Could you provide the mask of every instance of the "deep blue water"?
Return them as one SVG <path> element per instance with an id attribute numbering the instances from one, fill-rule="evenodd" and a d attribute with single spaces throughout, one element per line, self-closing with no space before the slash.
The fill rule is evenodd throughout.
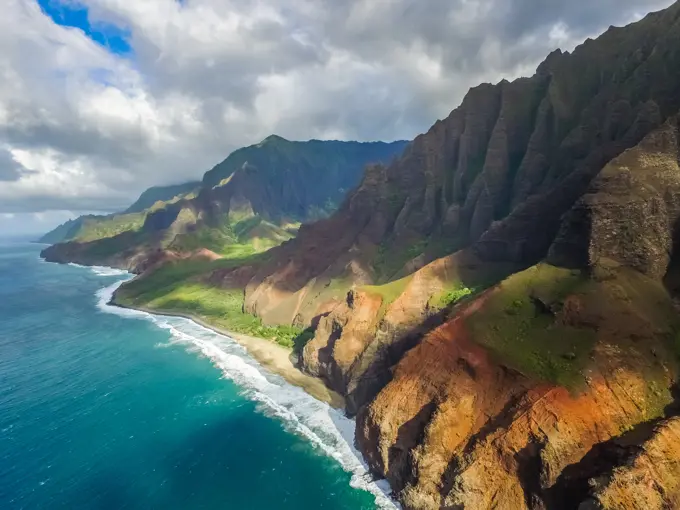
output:
<path id="1" fill-rule="evenodd" d="M 182 319 L 156 318 L 137 312 L 127 312 L 103 305 L 116 283 L 126 276 L 109 271 L 43 263 L 38 256 L 40 245 L 0 243 L 0 509 L 167 509 L 376 509 L 375 495 L 352 486 L 373 490 L 383 506 L 386 500 L 367 479 L 351 445 L 352 423 L 338 413 L 262 370 L 237 344 Z"/>

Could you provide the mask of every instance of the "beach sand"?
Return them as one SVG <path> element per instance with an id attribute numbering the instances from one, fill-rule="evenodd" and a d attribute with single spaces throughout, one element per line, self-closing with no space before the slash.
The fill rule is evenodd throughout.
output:
<path id="1" fill-rule="evenodd" d="M 244 347 L 249 354 L 264 367 L 271 372 L 280 376 L 290 384 L 301 388 L 315 398 L 328 404 L 335 408 L 345 410 L 345 399 L 339 394 L 327 388 L 321 379 L 303 373 L 295 365 L 291 359 L 292 351 L 269 340 L 237 333 L 219 328 L 199 318 L 185 312 L 156 310 L 142 307 L 130 307 L 111 301 L 111 305 L 143 311 L 151 314 L 185 318 L 217 333 L 232 339 Z"/>

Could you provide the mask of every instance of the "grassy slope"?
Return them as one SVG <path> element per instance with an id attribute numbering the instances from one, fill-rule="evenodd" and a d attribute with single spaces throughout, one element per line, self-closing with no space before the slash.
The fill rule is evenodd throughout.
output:
<path id="1" fill-rule="evenodd" d="M 406 289 L 413 277 L 413 274 L 408 276 L 382 285 L 364 286 L 359 289 L 370 294 L 380 296 L 382 301 L 378 316 L 378 322 L 383 318 L 388 308 Z"/>
<path id="2" fill-rule="evenodd" d="M 197 190 L 200 186 L 200 182 L 196 181 L 177 185 L 154 187 L 150 188 L 143 192 L 140 196 L 123 214 L 143 212 L 148 209 L 153 209 L 158 203 L 171 203 L 176 201 L 181 198 L 185 198 Z"/>
<path id="3" fill-rule="evenodd" d="M 215 270 L 234 267 L 241 265 L 255 263 L 267 254 L 262 254 L 241 258 L 224 259 L 213 261 L 184 261 L 167 264 L 153 272 L 136 279 L 122 286 L 116 294 L 116 302 L 126 306 L 139 307 L 171 313 L 173 312 L 191 315 L 221 329 L 268 339 L 288 348 L 301 348 L 310 337 L 303 329 L 290 326 L 264 326 L 260 319 L 243 311 L 243 289 L 224 289 L 207 283 L 205 276 Z"/>
<path id="4" fill-rule="evenodd" d="M 73 240 L 79 242 L 89 242 L 99 239 L 110 238 L 127 231 L 136 232 L 143 226 L 146 215 L 145 213 L 133 213 L 116 215 L 99 219 L 87 220 L 83 223 Z"/>
<path id="5" fill-rule="evenodd" d="M 136 232 L 143 226 L 147 213 L 164 207 L 177 201 L 181 198 L 193 197 L 192 192 L 197 189 L 200 183 L 194 182 L 175 186 L 159 187 L 150 188 L 143 193 L 133 205 L 123 212 L 104 216 L 91 215 L 81 216 L 73 220 L 69 220 L 43 236 L 40 241 L 50 244 L 54 244 L 71 241 L 86 242 L 113 237 L 124 232 Z"/>
<path id="6" fill-rule="evenodd" d="M 250 216 L 234 222 L 227 218 L 217 226 L 202 226 L 193 232 L 177 236 L 169 247 L 177 250 L 186 252 L 202 248 L 208 249 L 228 259 L 240 259 L 263 252 L 294 237 L 291 233 L 264 220 L 258 216 Z"/>
<path id="7" fill-rule="evenodd" d="M 585 381 L 585 369 L 594 361 L 593 354 L 596 343 L 633 364 L 635 369 L 644 371 L 650 383 L 650 401 L 661 397 L 659 380 L 663 377 L 658 360 L 667 360 L 674 366 L 680 350 L 672 332 L 677 330 L 677 320 L 667 293 L 661 284 L 629 269 L 618 268 L 588 277 L 579 272 L 544 264 L 540 264 L 506 279 L 489 294 L 482 309 L 468 318 L 466 322 L 474 340 L 483 345 L 505 365 L 535 379 L 552 383 L 577 391 Z"/>
<path id="8" fill-rule="evenodd" d="M 465 319 L 472 340 L 484 346 L 500 363 L 533 379 L 563 386 L 577 392 L 584 384 L 588 368 L 593 366 L 595 351 L 610 350 L 628 362 L 634 370 L 642 370 L 650 384 L 645 402 L 650 408 L 649 416 L 658 414 L 669 398 L 665 383 L 664 362 L 675 367 L 680 357 L 680 324 L 667 291 L 662 284 L 650 279 L 635 271 L 615 265 L 604 265 L 590 275 L 545 264 L 540 264 L 505 278 L 493 279 L 493 269 L 485 274 L 466 275 L 467 285 L 455 276 L 442 292 L 433 293 L 428 304 L 430 311 L 448 309 L 455 314 L 454 304 L 479 298 L 484 300 L 484 305 Z M 380 315 L 403 293 L 412 278 L 407 277 L 380 285 L 361 287 L 365 291 L 380 296 L 383 301 Z"/>
<path id="9" fill-rule="evenodd" d="M 484 308 L 469 318 L 468 323 L 474 340 L 486 347 L 505 364 L 531 377 L 570 387 L 578 385 L 582 379 L 581 370 L 595 342 L 595 331 L 560 324 L 556 324 L 555 317 L 548 310 L 538 311 L 535 299 L 539 299 L 548 305 L 561 303 L 569 294 L 586 285 L 586 281 L 577 272 L 545 265 L 540 265 L 506 279 L 490 294 Z"/>
<path id="10" fill-rule="evenodd" d="M 221 255 L 222 259 L 210 262 L 193 260 L 170 263 L 123 286 L 115 297 L 120 304 L 168 312 L 188 313 L 216 327 L 235 332 L 270 339 L 285 347 L 296 348 L 296 342 L 309 340 L 302 329 L 290 326 L 265 326 L 260 319 L 243 311 L 243 290 L 222 288 L 207 283 L 207 276 L 217 269 L 231 268 L 255 263 L 267 257 L 266 251 L 284 241 L 294 237 L 290 233 L 256 216 L 231 218 L 225 217 L 220 225 L 210 227 L 204 226 L 193 232 L 179 235 L 169 244 L 168 248 L 186 252 L 206 248 Z"/>

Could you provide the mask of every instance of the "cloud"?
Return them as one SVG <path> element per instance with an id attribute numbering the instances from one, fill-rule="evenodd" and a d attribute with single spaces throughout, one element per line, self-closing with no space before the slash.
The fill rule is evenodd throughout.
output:
<path id="1" fill-rule="evenodd" d="M 15 160 L 10 152 L 6 150 L 0 149 L 0 182 L 7 182 L 19 180 L 22 174 L 25 169 Z"/>
<path id="2" fill-rule="evenodd" d="M 450 0 L 350 0 L 344 1 L 280 0 L 50 0 L 87 9 L 90 22 L 86 31 L 57 24 L 31 0 L 6 0 L 0 20 L 0 148 L 0 212 L 115 210 L 126 206 L 146 187 L 195 179 L 237 147 L 257 142 L 273 132 L 292 139 L 333 138 L 362 140 L 412 138 L 458 105 L 470 85 L 530 74 L 549 52 L 558 47 L 569 50 L 586 37 L 596 35 L 612 24 L 621 25 L 670 4 L 672 0 Z M 121 55 L 96 42 L 92 32 L 97 27 L 116 27 L 117 33 L 128 34 L 129 52 Z"/>

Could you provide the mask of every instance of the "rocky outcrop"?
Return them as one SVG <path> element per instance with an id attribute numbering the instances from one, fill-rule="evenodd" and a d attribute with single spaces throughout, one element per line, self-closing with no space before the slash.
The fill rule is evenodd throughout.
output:
<path id="1" fill-rule="evenodd" d="M 674 333 L 679 324 L 671 296 L 660 282 L 669 269 L 675 244 L 680 176 L 677 119 L 673 117 L 604 167 L 564 219 L 549 253 L 549 261 L 577 271 L 541 266 L 513 276 L 446 314 L 443 325 L 436 327 L 433 299 L 453 284 L 475 285 L 483 275 L 496 280 L 517 270 L 511 264 L 491 266 L 473 248 L 436 261 L 415 272 L 380 316 L 378 301 L 366 302 L 367 296 L 356 292 L 321 320 L 314 339 L 304 351 L 304 362 L 309 368 L 324 353 L 320 374 L 336 389 L 348 396 L 350 413 L 359 410 L 356 440 L 374 472 L 386 477 L 407 508 L 578 508 L 644 508 L 638 500 L 659 508 L 672 508 L 679 491 L 672 476 L 663 472 L 659 483 L 628 493 L 622 488 L 634 478 L 642 484 L 658 475 L 639 460 L 632 475 L 621 460 L 608 479 L 601 474 L 590 484 L 574 481 L 572 472 L 608 454 L 601 446 L 661 415 L 673 399 L 670 390 L 678 374 Z M 412 332 L 411 340 L 388 357 L 382 354 Z M 350 346 L 335 361 L 334 352 L 342 345 Z M 587 496 L 590 486 L 598 487 L 595 495 Z M 430 318 L 428 328 L 417 329 Z"/>
<path id="2" fill-rule="evenodd" d="M 675 115 L 644 138 L 640 144 L 624 153 L 604 167 L 566 217 L 548 256 L 549 260 L 562 265 L 574 267 L 595 267 L 601 259 L 612 259 L 659 280 L 664 276 L 668 268 L 676 234 L 676 225 L 680 217 L 680 135 L 678 119 Z"/>
<path id="3" fill-rule="evenodd" d="M 672 508 L 680 492 L 671 475 L 663 474 L 658 484 L 628 493 L 621 488 L 635 477 L 640 485 L 658 475 L 639 460 L 632 475 L 620 459 L 607 479 L 602 473 L 590 484 L 574 481 L 572 472 L 606 456 L 608 449 L 599 447 L 632 429 L 644 428 L 647 421 L 656 419 L 673 400 L 671 389 L 678 375 L 676 332 L 680 322 L 672 297 L 662 284 L 675 252 L 679 180 L 677 119 L 673 117 L 605 167 L 566 216 L 550 251 L 549 260 L 576 271 L 540 266 L 514 275 L 448 314 L 447 322 L 421 338 L 396 366 L 388 384 L 358 415 L 357 441 L 374 471 L 387 478 L 407 508 L 576 508 L 583 502 L 582 508 L 643 508 L 641 501 L 653 508 Z M 432 289 L 420 299 L 420 310 L 428 312 L 422 303 L 453 281 L 473 282 L 477 271 L 489 275 L 488 263 L 463 251 L 420 269 L 413 277 Z M 388 311 L 401 300 L 416 304 L 405 290 Z M 599 487 L 592 497 L 587 495 L 590 486 Z M 396 317 L 409 317 L 403 309 Z"/>
<path id="4" fill-rule="evenodd" d="M 350 291 L 344 303 L 338 306 L 327 316 L 320 318 L 314 337 L 304 348 L 302 358 L 304 369 L 312 375 L 325 379 L 330 387 L 346 395 L 351 378 L 352 369 L 358 359 L 372 341 L 381 305 L 381 298 L 362 292 Z"/>
<path id="5" fill-rule="evenodd" d="M 601 283 L 542 265 L 511 277 L 467 304 L 461 305 L 447 322 L 430 333 L 397 364 L 391 382 L 360 412 L 357 421 L 357 442 L 373 471 L 387 478 L 407 509 L 459 508 L 576 508 L 565 504 L 565 490 L 560 478 L 567 468 L 580 462 L 595 445 L 609 440 L 642 423 L 659 417 L 673 400 L 670 389 L 678 372 L 668 337 L 675 324 L 671 301 L 661 286 L 624 268 Z M 620 337 L 627 332 L 634 338 L 625 340 Z"/>
<path id="6" fill-rule="evenodd" d="M 611 510 L 624 508 L 631 510 L 662 510 L 680 507 L 680 418 L 676 417 L 662 422 L 656 425 L 650 438 L 638 445 L 617 444 L 620 456 L 624 459 L 612 471 L 590 481 L 592 495 L 579 506 L 579 510 Z"/>

